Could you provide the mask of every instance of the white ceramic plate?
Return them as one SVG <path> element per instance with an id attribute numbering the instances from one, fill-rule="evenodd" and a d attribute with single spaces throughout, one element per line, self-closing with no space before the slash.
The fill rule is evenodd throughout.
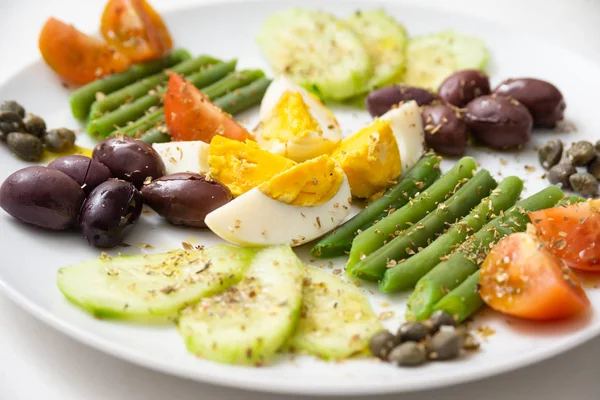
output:
<path id="1" fill-rule="evenodd" d="M 455 362 L 430 364 L 422 368 L 403 369 L 370 360 L 356 360 L 339 363 L 328 363 L 309 357 L 281 358 L 268 367 L 247 368 L 222 365 L 198 359 L 187 353 L 174 326 L 152 327 L 97 320 L 68 303 L 55 286 L 56 271 L 59 267 L 97 256 L 101 252 L 88 246 L 79 234 L 46 232 L 22 224 L 0 211 L 0 285 L 9 296 L 31 313 L 75 339 L 108 353 L 155 370 L 210 383 L 266 391 L 312 394 L 359 394 L 412 391 L 469 381 L 517 368 L 561 353 L 600 333 L 600 293 L 586 280 L 593 309 L 586 317 L 575 321 L 547 324 L 533 324 L 510 319 L 488 311 L 477 317 L 473 327 L 484 326 L 496 331 L 485 340 L 480 352 Z M 582 57 L 544 42 L 480 20 L 418 8 L 381 3 L 303 0 L 296 2 L 271 2 L 231 3 L 184 9 L 164 15 L 178 47 L 188 48 L 193 54 L 205 53 L 224 58 L 238 58 L 240 67 L 267 68 L 253 39 L 263 19 L 273 11 L 293 6 L 324 8 L 342 16 L 362 7 L 382 7 L 403 22 L 412 36 L 452 28 L 484 38 L 491 51 L 490 72 L 494 86 L 503 78 L 529 76 L 550 80 L 561 89 L 567 101 L 567 120 L 575 124 L 577 133 L 538 132 L 526 149 L 518 153 L 495 153 L 482 149 L 470 149 L 469 153 L 497 177 L 514 174 L 526 179 L 525 196 L 546 187 L 533 147 L 552 137 L 559 137 L 568 142 L 580 139 L 598 139 L 597 106 L 588 93 L 600 93 L 600 68 Z M 0 99 L 15 99 L 25 105 L 28 110 L 44 117 L 50 127 L 77 126 L 70 114 L 67 100 L 68 92 L 53 73 L 40 61 L 25 68 L 0 88 Z M 115 250 L 125 253 L 164 251 L 180 246 L 183 241 L 210 245 L 220 242 L 211 232 L 173 227 L 147 211 L 133 233 L 126 241 L 134 246 Z M 381 296 L 374 288 L 364 285 L 377 312 L 392 311 L 395 315 L 385 323 L 393 330 L 402 320 L 406 296 Z M 346 133 L 352 132 L 370 119 L 367 113 L 334 108 Z M 0 152 L 0 181 L 14 171 L 27 165 L 2 148 Z M 256 120 L 256 115 L 249 113 L 240 119 L 251 126 Z M 92 145 L 83 133 L 78 139 L 82 145 Z M 136 244 L 151 243 L 155 248 L 142 250 Z M 307 248 L 301 248 L 298 252 L 309 262 Z M 344 260 L 337 260 L 335 268 L 341 267 Z M 446 170 L 453 160 L 447 160 L 443 166 Z"/>

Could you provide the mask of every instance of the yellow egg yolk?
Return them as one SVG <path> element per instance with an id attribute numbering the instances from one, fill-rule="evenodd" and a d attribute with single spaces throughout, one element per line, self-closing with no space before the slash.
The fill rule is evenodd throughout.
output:
<path id="1" fill-rule="evenodd" d="M 388 122 L 381 120 L 376 120 L 375 122 L 342 141 L 332 156 L 339 162 L 349 181 L 352 195 L 359 198 L 368 198 L 387 188 L 392 185 L 401 172 L 401 159 L 399 149 L 393 132 Z"/>
<path id="2" fill-rule="evenodd" d="M 266 140 L 277 140 L 282 142 L 286 142 L 293 139 L 304 138 L 316 132 L 320 134 L 322 133 L 318 123 L 311 115 L 309 106 L 305 103 L 301 94 L 298 92 L 285 91 L 280 98 L 269 117 L 262 121 L 262 137 Z"/>
<path id="3" fill-rule="evenodd" d="M 230 139 L 217 135 L 211 140 L 208 159 L 211 176 L 228 187 L 234 196 L 238 196 L 270 179 L 276 175 L 294 166 L 295 162 L 284 157 L 276 155 L 260 148 L 257 143 L 250 141 L 242 142 Z"/>
<path id="4" fill-rule="evenodd" d="M 336 195 L 340 188 L 344 178 L 344 174 L 337 162 L 327 155 L 324 155 L 297 165 L 277 175 L 270 180 L 258 187 L 262 192 L 273 199 L 289 204 L 297 206 L 316 206 L 324 203 L 330 200 Z"/>

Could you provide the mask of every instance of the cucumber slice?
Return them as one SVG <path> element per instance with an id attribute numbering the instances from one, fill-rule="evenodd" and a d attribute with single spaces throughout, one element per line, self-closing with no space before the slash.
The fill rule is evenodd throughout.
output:
<path id="1" fill-rule="evenodd" d="M 257 253 L 246 275 L 240 283 L 217 296 L 205 299 L 197 305 L 182 311 L 179 318 L 179 329 L 190 352 L 200 357 L 219 362 L 235 364 L 260 365 L 268 361 L 286 341 L 292 333 L 298 319 L 302 296 L 302 286 L 304 271 L 302 264 L 288 245 L 267 248 Z"/>
<path id="2" fill-rule="evenodd" d="M 255 254 L 254 250 L 241 248 L 230 245 L 220 245 L 198 250 L 178 250 L 166 253 L 147 255 L 133 255 L 113 257 L 103 257 L 62 268 L 58 272 L 57 285 L 68 300 L 98 317 L 105 318 L 117 318 L 156 322 L 176 316 L 178 311 L 202 298 L 222 291 L 240 280 Z"/>
<path id="3" fill-rule="evenodd" d="M 369 55 L 373 66 L 373 74 L 368 83 L 368 90 L 398 82 L 403 76 L 405 65 L 405 54 L 407 42 L 407 33 L 404 27 L 383 10 L 370 10 L 366 11 L 356 11 L 346 21 L 357 34 L 361 40 Z"/>
<path id="4" fill-rule="evenodd" d="M 489 56 L 487 48 L 484 41 L 476 37 L 460 34 L 451 30 L 440 33 L 416 37 L 409 41 L 407 49 L 407 61 L 404 82 L 409 85 L 435 90 L 451 74 L 462 69 L 485 69 Z"/>
<path id="5" fill-rule="evenodd" d="M 276 74 L 283 74 L 310 90 L 315 92 L 324 99 L 343 100 L 365 91 L 367 83 L 373 73 L 369 55 L 358 37 L 347 25 L 329 13 L 302 9 L 292 9 L 271 14 L 263 24 L 257 38 L 258 44 Z"/>
<path id="6" fill-rule="evenodd" d="M 342 280 L 338 277 L 313 267 L 307 267 L 308 280 L 303 289 L 303 302 L 301 316 L 295 332 L 288 342 L 290 350 L 306 352 L 325 359 L 340 360 L 361 352 L 367 348 L 370 337 L 382 328 L 368 300 L 362 291 L 355 286 Z"/>

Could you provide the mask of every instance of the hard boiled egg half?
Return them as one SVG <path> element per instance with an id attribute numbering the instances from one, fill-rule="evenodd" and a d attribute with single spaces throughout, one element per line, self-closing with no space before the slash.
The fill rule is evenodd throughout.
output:
<path id="1" fill-rule="evenodd" d="M 342 134 L 338 123 L 332 112 L 328 109 L 313 95 L 289 79 L 283 76 L 275 79 L 268 88 L 262 100 L 260 110 L 260 122 L 254 133 L 256 142 L 263 148 L 297 162 L 302 162 L 324 154 L 329 154 L 341 140 Z"/>
<path id="2" fill-rule="evenodd" d="M 341 224 L 350 212 L 351 197 L 349 183 L 343 171 L 337 162 L 326 154 L 292 167 L 278 174 L 269 180 L 245 193 L 207 215 L 205 223 L 212 231 L 227 241 L 244 246 L 263 246 L 285 244 L 296 246 L 318 238 Z"/>

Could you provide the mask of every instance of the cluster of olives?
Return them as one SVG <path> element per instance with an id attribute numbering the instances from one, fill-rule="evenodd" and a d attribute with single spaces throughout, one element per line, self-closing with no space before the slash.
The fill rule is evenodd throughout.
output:
<path id="1" fill-rule="evenodd" d="M 91 245 L 102 248 L 110 248 L 120 244 L 139 219 L 144 201 L 159 214 L 173 223 L 204 228 L 204 218 L 210 212 L 231 200 L 232 196 L 227 187 L 198 174 L 182 173 L 165 176 L 165 167 L 161 158 L 149 144 L 136 139 L 116 137 L 100 142 L 94 149 L 92 158 L 76 155 L 60 157 L 46 167 L 36 166 L 24 168 L 10 175 L 0 187 L 0 207 L 12 216 L 26 223 L 50 230 L 64 230 L 79 227 L 83 235 Z"/>
<path id="2" fill-rule="evenodd" d="M 425 132 L 426 145 L 439 153 L 456 156 L 462 155 L 466 150 L 470 131 L 481 143 L 495 149 L 503 150 L 522 146 L 530 140 L 533 127 L 552 127 L 562 119 L 566 106 L 561 92 L 553 85 L 548 82 L 530 78 L 508 79 L 491 91 L 488 76 L 479 70 L 463 70 L 450 75 L 440 86 L 435 95 L 425 89 L 401 85 L 390 86 L 375 90 L 368 95 L 366 105 L 372 116 L 381 116 L 391 108 L 402 102 L 414 100 L 422 107 L 422 115 Z"/>
<path id="3" fill-rule="evenodd" d="M 60 128 L 51 130 L 47 130 L 45 121 L 39 116 L 32 114 L 25 115 L 25 110 L 21 105 L 14 101 L 5 101 L 0 106 L 0 141 L 5 141 L 9 149 L 16 155 L 23 160 L 28 161 L 39 161 L 42 156 L 44 147 L 50 151 L 55 152 L 62 152 L 74 146 L 76 137 L 74 132 L 65 128 Z"/>
<path id="4" fill-rule="evenodd" d="M 396 335 L 386 330 L 378 332 L 370 339 L 369 348 L 372 354 L 382 360 L 395 363 L 399 366 L 417 366 L 429 361 L 439 361 L 455 359 L 460 356 L 462 350 L 476 350 L 480 345 L 473 336 L 468 332 L 464 326 L 458 326 L 452 317 L 442 311 L 436 311 L 429 320 L 422 322 L 407 322 L 401 325 Z"/>
<path id="5" fill-rule="evenodd" d="M 547 178 L 552 184 L 560 186 L 566 189 L 570 189 L 584 196 L 589 197 L 597 195 L 599 190 L 600 170 L 600 140 L 595 145 L 588 141 L 580 141 L 571 144 L 570 148 L 563 153 L 564 147 L 562 141 L 558 140 L 550 140 L 538 149 L 538 154 L 540 163 L 544 168 L 548 170 Z M 579 172 L 576 167 L 583 167 L 583 171 Z"/>

